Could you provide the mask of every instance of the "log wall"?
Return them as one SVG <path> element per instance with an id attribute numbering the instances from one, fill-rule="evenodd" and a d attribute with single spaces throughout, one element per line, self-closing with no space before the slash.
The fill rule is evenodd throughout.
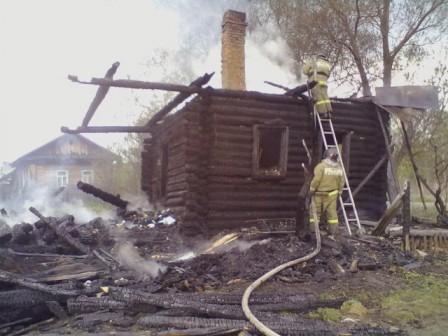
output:
<path id="1" fill-rule="evenodd" d="M 333 115 L 333 121 L 336 133 L 343 133 L 354 132 L 351 138 L 350 147 L 349 181 L 352 191 L 357 187 L 386 152 L 386 147 L 383 134 L 376 113 L 373 103 L 347 102 L 334 102 L 333 107 L 335 111 Z M 361 218 L 372 220 L 376 220 L 380 218 L 386 207 L 387 181 L 387 166 L 385 163 L 366 185 L 361 190 L 355 198 L 356 205 Z M 385 121 L 388 121 L 388 114 L 383 115 Z"/>
<path id="2" fill-rule="evenodd" d="M 176 211 L 184 229 L 190 232 L 200 230 L 215 230 L 243 226 L 260 218 L 294 218 L 296 214 L 298 193 L 305 180 L 301 163 L 307 161 L 306 153 L 300 142 L 303 138 L 311 146 L 314 138 L 313 121 L 303 101 L 291 99 L 262 100 L 252 97 L 235 98 L 211 96 L 197 96 L 181 110 L 165 118 L 163 123 L 154 127 L 152 140 L 146 142 L 143 153 L 142 187 L 147 193 L 152 203 L 159 203 Z M 384 140 L 374 107 L 372 103 L 335 102 L 334 124 L 337 134 L 352 132 L 349 177 L 353 191 L 385 153 Z M 282 178 L 272 179 L 262 179 L 252 176 L 253 125 L 288 125 L 289 131 L 288 158 L 286 175 Z M 387 180 L 385 164 L 366 185 L 355 199 L 357 207 L 362 218 L 373 220 L 379 218 L 385 208 Z M 168 177 L 165 197 L 160 195 L 161 166 L 163 147 L 168 148 Z"/>
<path id="3" fill-rule="evenodd" d="M 212 97 L 208 113 L 212 116 L 213 126 L 213 145 L 210 155 L 208 194 L 209 205 L 206 220 L 208 226 L 213 229 L 219 229 L 247 225 L 247 221 L 263 218 L 294 218 L 296 213 L 298 192 L 303 182 L 303 170 L 300 163 L 307 161 L 306 153 L 300 142 L 303 138 L 311 145 L 312 133 L 311 121 L 305 104 L 292 99 L 288 102 L 280 103 L 261 102 L 253 99 L 237 99 Z M 289 128 L 287 171 L 283 178 L 261 179 L 252 175 L 253 125 L 271 125 L 283 125 Z"/>

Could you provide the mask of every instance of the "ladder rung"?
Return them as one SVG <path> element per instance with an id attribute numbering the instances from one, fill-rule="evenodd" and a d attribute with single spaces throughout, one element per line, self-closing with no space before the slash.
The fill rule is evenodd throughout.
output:
<path id="1" fill-rule="evenodd" d="M 334 148 L 338 147 L 335 145 L 334 145 L 327 145 L 327 147 L 331 148 L 329 147 Z"/>
<path id="2" fill-rule="evenodd" d="M 351 203 L 343 203 L 344 206 L 349 205 L 349 206 L 353 206 L 353 203 L 349 202 Z"/>

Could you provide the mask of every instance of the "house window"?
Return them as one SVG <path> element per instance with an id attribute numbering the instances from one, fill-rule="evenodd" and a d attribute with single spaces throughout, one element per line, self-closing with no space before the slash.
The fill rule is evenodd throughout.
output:
<path id="1" fill-rule="evenodd" d="M 69 182 L 69 172 L 66 170 L 60 170 L 56 172 L 57 181 L 57 185 L 60 187 L 67 186 Z"/>
<path id="2" fill-rule="evenodd" d="M 93 183 L 94 175 L 92 170 L 81 170 L 81 181 L 85 183 Z"/>
<path id="3" fill-rule="evenodd" d="M 253 144 L 252 167 L 252 172 L 254 177 L 263 178 L 283 178 L 286 174 L 287 164 L 289 129 L 285 126 L 255 125 L 253 129 Z"/>

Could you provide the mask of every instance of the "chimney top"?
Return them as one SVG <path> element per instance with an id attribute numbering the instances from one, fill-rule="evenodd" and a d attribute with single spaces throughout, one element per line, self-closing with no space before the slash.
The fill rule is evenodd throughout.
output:
<path id="1" fill-rule="evenodd" d="M 221 53 L 222 71 L 222 87 L 226 89 L 242 90 L 246 90 L 245 77 L 245 42 L 246 26 L 247 26 L 245 13 L 232 10 L 229 10 L 224 13 L 222 24 L 222 48 Z"/>
<path id="2" fill-rule="evenodd" d="M 246 19 L 246 13 L 233 10 L 229 10 L 224 13 L 222 24 L 223 27 L 226 23 L 240 24 L 241 25 L 247 26 Z"/>

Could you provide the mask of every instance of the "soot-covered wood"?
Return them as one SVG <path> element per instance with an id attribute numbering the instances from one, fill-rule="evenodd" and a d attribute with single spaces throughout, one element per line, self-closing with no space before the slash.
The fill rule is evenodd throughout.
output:
<path id="1" fill-rule="evenodd" d="M 300 100 L 270 99 L 268 94 L 264 99 L 256 99 L 252 96 L 226 97 L 215 95 L 212 91 L 208 94 L 201 94 L 188 103 L 177 113 L 166 117 L 152 128 L 153 139 L 145 144 L 143 154 L 142 185 L 153 202 L 161 202 L 164 206 L 175 207 L 184 214 L 181 220 L 186 231 L 205 230 L 217 230 L 227 227 L 243 226 L 248 221 L 264 218 L 294 218 L 298 205 L 298 193 L 304 182 L 304 175 L 301 164 L 307 162 L 306 152 L 301 143 L 303 139 L 310 144 L 314 143 L 317 136 L 314 131 L 313 120 L 305 101 Z M 382 130 L 373 104 L 369 102 L 334 102 L 333 120 L 336 132 L 341 139 L 345 137 L 349 152 L 345 153 L 344 161 L 349 162 L 349 179 L 353 191 L 365 179 L 386 152 Z M 288 142 L 286 174 L 280 178 L 267 179 L 254 176 L 252 171 L 254 146 L 253 129 L 255 125 L 280 125 L 288 128 Z M 361 218 L 377 220 L 385 209 L 387 186 L 386 167 L 382 166 L 368 179 L 355 199 Z M 168 156 L 166 188 L 165 196 L 160 194 L 162 170 L 161 162 L 164 145 Z"/>

